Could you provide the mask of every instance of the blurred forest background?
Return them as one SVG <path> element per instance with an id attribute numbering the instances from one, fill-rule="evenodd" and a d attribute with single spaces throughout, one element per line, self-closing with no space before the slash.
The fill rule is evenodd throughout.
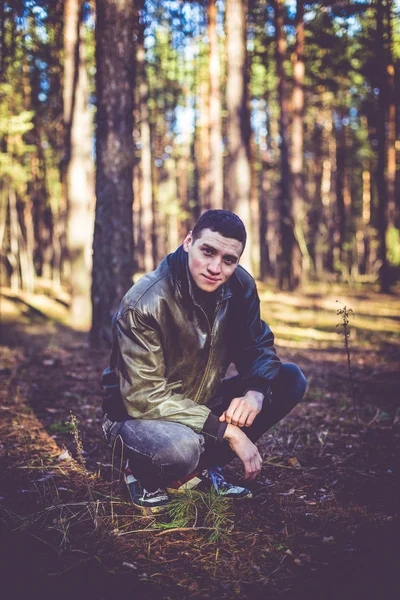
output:
<path id="1" fill-rule="evenodd" d="M 395 0 L 211 0 L 207 1 L 155 0 L 13 0 L 0 3 L 0 211 L 1 285 L 13 293 L 42 291 L 67 298 L 74 327 L 87 327 L 92 315 L 92 344 L 108 343 L 110 317 L 136 274 L 154 269 L 164 255 L 177 247 L 196 218 L 207 208 L 229 208 L 242 217 L 250 237 L 243 263 L 255 277 L 284 292 L 312 282 L 374 283 L 388 293 L 400 275 L 400 172 L 397 166 L 400 149 L 400 6 Z"/>

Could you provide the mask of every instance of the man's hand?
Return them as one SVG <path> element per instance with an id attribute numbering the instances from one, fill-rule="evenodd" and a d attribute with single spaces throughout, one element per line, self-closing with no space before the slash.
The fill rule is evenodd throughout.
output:
<path id="1" fill-rule="evenodd" d="M 244 479 L 255 479 L 260 474 L 262 466 L 262 460 L 256 446 L 239 427 L 229 424 L 228 425 L 224 437 L 228 442 L 231 448 L 242 462 L 245 472 Z"/>
<path id="2" fill-rule="evenodd" d="M 223 422 L 241 427 L 249 427 L 253 422 L 255 418 L 260 412 L 262 408 L 264 396 L 262 393 L 254 390 L 248 390 L 245 395 L 241 397 L 233 398 L 227 410 L 223 412 L 219 419 L 222 423 Z"/>

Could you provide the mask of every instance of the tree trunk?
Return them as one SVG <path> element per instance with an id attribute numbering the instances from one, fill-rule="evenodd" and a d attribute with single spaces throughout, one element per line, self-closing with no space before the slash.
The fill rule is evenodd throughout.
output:
<path id="1" fill-rule="evenodd" d="M 12 269 L 10 280 L 11 280 L 11 289 L 13 293 L 17 293 L 20 289 L 20 275 L 19 252 L 19 246 L 18 242 L 19 236 L 19 228 L 16 195 L 15 191 L 10 185 L 9 190 L 10 237 L 10 251 L 7 256 Z"/>
<path id="2" fill-rule="evenodd" d="M 321 279 L 323 270 L 322 249 L 322 238 L 321 231 L 323 224 L 323 213 L 322 194 L 324 170 L 323 139 L 323 126 L 322 124 L 323 118 L 317 118 L 314 124 L 313 139 L 313 152 L 314 158 L 310 165 L 310 179 L 312 178 L 314 184 L 313 187 L 314 192 L 311 196 L 311 205 L 309 211 L 308 220 L 310 244 L 309 243 L 310 254 L 313 262 L 315 275 L 317 279 Z"/>
<path id="3" fill-rule="evenodd" d="M 370 225 L 371 213 L 371 182 L 370 171 L 366 169 L 363 169 L 362 174 L 362 203 L 361 226 L 358 232 L 358 251 L 360 266 L 360 273 L 363 275 L 370 273 L 369 263 L 370 249 L 370 231 L 371 223 Z"/>
<path id="4" fill-rule="evenodd" d="M 177 177 L 177 188 L 181 211 L 180 218 L 180 238 L 183 239 L 189 231 L 193 225 L 191 216 L 190 197 L 190 171 L 191 149 L 191 132 L 189 124 L 191 103 L 191 91 L 186 87 L 184 94 L 186 101 L 186 105 L 184 109 L 184 118 L 185 122 L 182 134 L 182 139 L 180 147 L 180 152 L 178 160 Z"/>
<path id="5" fill-rule="evenodd" d="M 201 162 L 198 155 L 196 156 L 197 137 L 196 133 L 197 125 L 197 120 L 195 116 L 194 130 L 190 144 L 190 157 L 189 168 L 191 176 L 190 179 L 189 194 L 190 226 L 197 221 L 201 213 L 199 188 L 201 183 L 200 178 L 202 171 L 200 168 Z M 201 93 L 201 80 L 202 62 L 200 53 L 194 49 L 193 54 L 193 65 L 194 75 L 193 73 L 192 106 L 195 107 Z M 203 174 L 208 171 L 210 165 L 203 162 Z M 199 37 L 191 40 L 194 48 L 198 43 Z M 209 143 L 206 148 L 209 150 Z"/>
<path id="6" fill-rule="evenodd" d="M 133 169 L 133 193 L 134 197 L 133 208 L 133 219 L 134 227 L 133 232 L 135 253 L 134 254 L 134 271 L 144 272 L 144 249 L 143 234 L 141 226 L 141 213 L 142 209 L 140 200 L 141 196 L 141 173 L 139 161 L 136 160 Z M 134 114 L 134 120 L 136 115 Z"/>
<path id="7" fill-rule="evenodd" d="M 323 180 L 323 185 L 326 192 L 323 197 L 327 226 L 327 243 L 326 266 L 329 272 L 334 274 L 339 260 L 338 252 L 340 239 L 339 226 L 339 222 L 336 199 L 337 197 L 337 164 L 336 160 L 337 154 L 337 144 L 336 137 L 334 133 L 334 116 L 331 110 L 327 111 L 326 123 L 324 133 L 327 139 L 328 152 L 329 160 L 324 171 Z"/>
<path id="8" fill-rule="evenodd" d="M 64 54 L 64 0 L 55 0 L 51 5 L 51 9 L 48 13 L 47 27 L 52 30 L 54 36 L 48 66 L 49 85 L 52 92 L 52 101 L 46 112 L 46 122 L 60 123 L 60 125 L 47 129 L 46 134 L 54 153 L 50 161 L 50 169 L 54 167 L 54 163 L 60 164 L 59 173 L 60 187 L 57 191 L 49 188 L 49 198 L 52 208 L 53 225 L 52 246 L 52 288 L 56 294 L 60 289 L 62 269 L 66 266 L 67 250 L 66 234 L 67 226 L 67 205 L 66 176 L 65 169 L 67 165 L 65 151 L 65 123 L 63 117 L 63 94 L 65 59 Z M 92 181 L 92 222 L 94 213 L 94 185 Z M 91 253 L 90 245 L 92 241 L 88 236 L 87 251 Z M 92 180 L 94 179 L 94 172 L 92 167 Z"/>
<path id="9" fill-rule="evenodd" d="M 160 194 L 167 199 L 166 203 L 167 209 L 165 217 L 166 223 L 167 252 L 171 252 L 174 251 L 182 240 L 179 239 L 179 207 L 177 201 L 178 196 L 177 189 L 177 179 L 176 170 L 177 164 L 174 158 L 170 157 L 166 162 L 165 166 L 166 172 L 166 178 L 160 190 Z"/>
<path id="10" fill-rule="evenodd" d="M 268 239 L 268 215 L 269 201 L 271 193 L 271 186 L 268 174 L 268 162 L 265 157 L 261 156 L 261 163 L 260 176 L 261 180 L 260 184 L 259 205 L 260 220 L 259 225 L 260 251 L 260 279 L 264 281 L 268 275 L 271 275 L 271 269 Z"/>
<path id="11" fill-rule="evenodd" d="M 209 117 L 210 129 L 210 208 L 223 208 L 223 161 L 222 138 L 221 101 L 220 76 L 220 65 L 219 50 L 217 28 L 217 21 L 218 9 L 216 5 L 216 0 L 209 0 L 208 11 L 208 31 L 210 55 L 209 56 L 209 68 L 210 90 L 209 107 L 210 113 Z"/>
<path id="12" fill-rule="evenodd" d="M 151 135 L 148 105 L 149 96 L 145 60 L 144 33 L 145 24 L 140 21 L 136 56 L 137 62 L 137 76 L 139 87 L 139 106 L 141 153 L 140 163 L 141 173 L 141 226 L 144 255 L 144 268 L 145 272 L 152 271 L 155 267 L 155 263 L 153 259 L 153 198 L 152 163 Z"/>
<path id="13" fill-rule="evenodd" d="M 229 166 L 227 176 L 228 208 L 234 212 L 242 219 L 247 231 L 247 245 L 241 260 L 242 265 L 248 270 L 252 269 L 251 258 L 252 248 L 251 211 L 250 203 L 251 197 L 250 135 L 250 117 L 247 100 L 248 74 L 246 44 L 246 24 L 247 4 L 246 0 L 226 0 L 226 36 L 227 69 L 226 100 L 228 115 L 227 131 L 228 135 Z"/>
<path id="14" fill-rule="evenodd" d="M 381 264 L 379 274 L 381 291 L 385 293 L 390 292 L 388 263 L 387 255 L 386 238 L 388 226 L 387 216 L 388 194 L 385 167 L 386 169 L 386 120 L 388 103 L 387 94 L 386 76 L 387 60 L 385 49 L 384 30 L 384 8 L 382 0 L 377 0 L 376 5 L 376 31 L 377 57 L 380 68 L 378 72 L 379 76 L 379 88 L 377 122 L 378 156 L 377 173 L 376 173 L 378 196 L 378 217 L 379 259 Z"/>
<path id="15" fill-rule="evenodd" d="M 337 140 L 336 145 L 336 193 L 337 213 L 339 236 L 339 252 L 341 268 L 343 274 L 343 269 L 346 269 L 346 263 L 344 255 L 345 251 L 346 231 L 345 187 L 346 142 L 346 132 L 345 127 L 343 124 L 343 114 L 340 112 L 336 119 L 336 136 Z"/>
<path id="16" fill-rule="evenodd" d="M 292 258 L 294 278 L 300 284 L 304 276 L 307 276 L 310 266 L 309 253 L 305 241 L 303 225 L 305 221 L 305 192 L 303 166 L 304 144 L 304 75 L 305 71 L 304 58 L 304 0 L 297 0 L 296 20 L 296 44 L 295 44 L 293 77 L 294 81 L 292 99 L 293 120 L 292 125 L 292 160 L 293 194 L 293 210 L 295 233 L 297 243 L 294 244 Z"/>
<path id="17" fill-rule="evenodd" d="M 196 123 L 195 146 L 196 144 L 195 161 L 197 167 L 199 182 L 199 203 L 202 210 L 207 210 L 211 208 L 211 195 L 213 184 L 211 176 L 210 163 L 211 158 L 210 147 L 210 100 L 209 79 L 206 72 L 204 61 L 200 58 L 199 78 L 198 91 L 198 117 Z"/>
<path id="18" fill-rule="evenodd" d="M 64 47 L 65 55 L 63 100 L 64 106 L 66 172 L 65 181 L 67 201 L 67 247 L 70 264 L 70 273 L 71 295 L 70 316 L 73 326 L 79 329 L 90 326 L 91 307 L 90 296 L 90 281 L 91 263 L 90 248 L 93 232 L 92 199 L 94 195 L 92 153 L 92 122 L 88 99 L 89 95 L 88 82 L 85 60 L 82 19 L 83 0 L 66 0 L 64 7 Z"/>
<path id="19" fill-rule="evenodd" d="M 34 229 L 32 215 L 32 203 L 30 198 L 27 198 L 23 214 L 25 229 L 25 234 L 26 242 L 21 229 L 21 236 L 24 241 L 26 260 L 26 269 L 24 290 L 25 289 L 30 292 L 34 292 L 35 286 L 35 276 L 36 276 L 33 257 L 34 257 L 34 247 L 35 243 L 34 234 Z"/>
<path id="20" fill-rule="evenodd" d="M 6 42 L 5 35 L 6 31 L 5 22 L 5 3 L 1 1 L 0 6 L 0 50 L 1 48 L 0 55 L 0 83 L 4 83 L 3 82 L 5 75 L 5 69 L 6 47 Z"/>
<path id="21" fill-rule="evenodd" d="M 6 222 L 8 207 L 7 187 L 4 181 L 1 181 L 0 184 L 0 264 L 1 262 L 1 257 L 4 253 L 3 248 L 3 244 L 5 239 L 6 227 Z"/>
<path id="22" fill-rule="evenodd" d="M 93 277 L 92 290 L 93 318 L 90 342 L 95 346 L 111 343 L 111 319 L 125 293 L 132 284 L 133 268 L 133 223 L 132 217 L 133 195 L 132 183 L 133 169 L 133 94 L 135 69 L 134 26 L 136 13 L 133 0 L 97 0 L 96 49 L 97 126 L 96 143 L 97 170 L 96 175 L 96 193 L 97 199 L 93 251 Z"/>
<path id="23" fill-rule="evenodd" d="M 395 67 L 393 59 L 392 38 L 392 14 L 393 0 L 386 0 L 386 14 L 387 40 L 387 66 L 388 88 L 388 131 L 387 154 L 387 214 L 388 228 L 395 227 L 396 219 L 396 199 L 395 195 L 396 177 L 396 103 L 395 80 Z"/>
<path id="24" fill-rule="evenodd" d="M 276 48 L 276 56 L 280 120 L 280 159 L 281 163 L 280 184 L 280 217 L 281 251 L 279 258 L 279 289 L 284 290 L 293 290 L 297 288 L 300 282 L 298 277 L 295 273 L 293 266 L 294 250 L 297 244 L 295 237 L 291 190 L 291 174 L 289 160 L 289 110 L 284 67 L 284 63 L 286 52 L 286 43 L 284 29 L 283 0 L 274 0 L 274 13 Z"/>

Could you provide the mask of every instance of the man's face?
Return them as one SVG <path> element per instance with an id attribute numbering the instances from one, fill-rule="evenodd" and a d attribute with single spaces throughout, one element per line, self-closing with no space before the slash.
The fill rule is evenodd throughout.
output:
<path id="1" fill-rule="evenodd" d="M 208 292 L 213 292 L 225 283 L 231 276 L 234 272 L 238 264 L 243 248 L 243 244 L 239 241 L 233 238 L 227 238 L 218 233 L 207 228 L 202 230 L 199 238 L 193 240 L 191 232 L 186 236 L 183 245 L 184 249 L 188 254 L 188 261 L 189 269 L 193 279 L 198 287 L 202 290 Z"/>

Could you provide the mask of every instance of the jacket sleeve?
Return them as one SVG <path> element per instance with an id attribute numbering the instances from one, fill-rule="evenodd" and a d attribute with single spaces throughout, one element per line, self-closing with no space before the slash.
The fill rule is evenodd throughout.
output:
<path id="1" fill-rule="evenodd" d="M 266 395 L 271 383 L 278 375 L 281 368 L 281 362 L 274 349 L 274 336 L 270 328 L 260 317 L 260 302 L 254 280 L 248 276 L 250 280 L 243 288 L 243 296 L 240 310 L 239 329 L 236 349 L 235 363 L 240 375 L 245 378 L 248 389 L 256 389 Z"/>
<path id="2" fill-rule="evenodd" d="M 162 345 L 155 320 L 150 317 L 145 317 L 134 309 L 129 309 L 115 321 L 115 336 L 119 350 L 116 368 L 118 375 L 121 394 L 128 414 L 134 418 L 153 420 L 166 420 L 183 424 L 205 435 L 205 439 L 221 440 L 225 431 L 226 427 L 206 406 L 196 404 L 193 400 L 178 392 L 181 382 L 169 383 L 165 376 L 165 363 Z"/>

